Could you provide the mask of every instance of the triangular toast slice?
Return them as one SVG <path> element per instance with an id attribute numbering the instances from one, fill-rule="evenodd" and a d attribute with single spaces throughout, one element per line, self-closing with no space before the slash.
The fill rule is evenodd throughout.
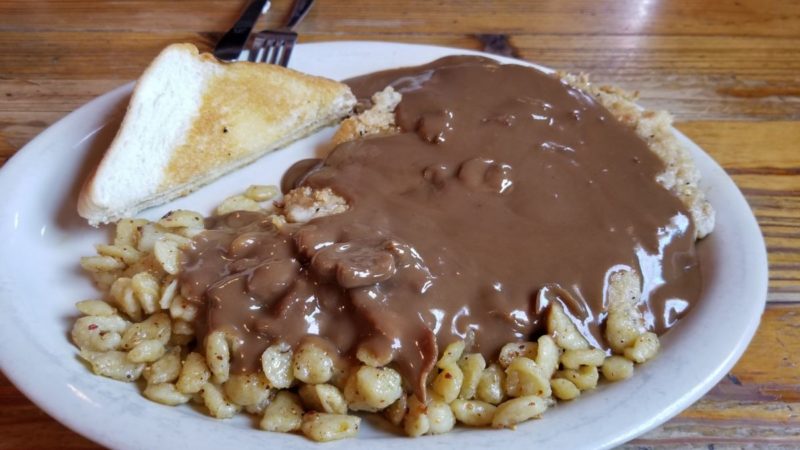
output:
<path id="1" fill-rule="evenodd" d="M 186 194 L 226 173 L 250 163 L 265 154 L 341 119 L 351 112 L 356 100 L 345 84 L 272 65 L 244 62 L 222 63 L 209 54 L 201 54 L 192 44 L 173 44 L 163 50 L 138 80 L 121 127 L 95 172 L 83 187 L 78 204 L 78 213 L 93 225 L 111 222 Z"/>

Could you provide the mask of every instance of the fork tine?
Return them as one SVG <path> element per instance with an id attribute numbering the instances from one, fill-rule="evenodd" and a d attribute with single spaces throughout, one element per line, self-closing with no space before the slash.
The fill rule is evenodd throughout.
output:
<path id="1" fill-rule="evenodd" d="M 249 51 L 248 60 L 253 62 L 262 63 L 277 64 L 285 67 L 287 66 L 297 38 L 295 33 L 290 32 L 265 30 L 257 34 L 252 41 L 252 45 Z"/>
<path id="2" fill-rule="evenodd" d="M 294 44 L 294 40 L 288 40 L 285 44 L 281 58 L 279 64 L 284 67 L 288 67 L 288 63 L 293 49 Z"/>
<path id="3" fill-rule="evenodd" d="M 248 50 L 247 60 L 251 62 L 258 62 L 258 55 L 262 48 L 264 39 L 260 34 L 258 34 L 252 38 L 251 44 Z"/>
<path id="4" fill-rule="evenodd" d="M 263 46 L 257 46 L 259 47 L 254 47 L 252 53 L 253 55 L 251 61 L 255 62 L 257 63 L 262 62 L 262 57 L 265 50 Z"/>
<path id="5" fill-rule="evenodd" d="M 264 53 L 261 54 L 261 60 L 258 62 L 269 62 L 269 59 L 272 58 L 272 54 L 275 50 L 275 39 L 270 35 L 264 42 Z"/>
<path id="6" fill-rule="evenodd" d="M 273 64 L 274 64 L 278 65 L 282 58 L 282 56 L 285 51 L 285 49 L 284 42 L 280 42 L 280 46 L 277 49 L 274 60 Z"/>
<path id="7" fill-rule="evenodd" d="M 274 44 L 274 40 L 271 36 L 267 36 L 264 43 L 263 48 L 263 52 L 260 56 L 259 62 L 268 62 L 271 55 L 274 50 L 273 48 Z"/>
<path id="8" fill-rule="evenodd" d="M 269 64 L 276 64 L 279 58 L 279 56 L 283 48 L 283 41 L 279 39 L 276 39 L 273 44 L 273 50 L 268 61 Z"/>

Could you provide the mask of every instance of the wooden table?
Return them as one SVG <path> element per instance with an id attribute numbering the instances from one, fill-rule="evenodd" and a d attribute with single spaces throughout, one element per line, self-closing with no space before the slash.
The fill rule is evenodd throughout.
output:
<path id="1" fill-rule="evenodd" d="M 769 303 L 757 335 L 745 355 L 727 377 L 701 400 L 673 420 L 629 444 L 633 448 L 737 447 L 741 446 L 800 448 L 800 176 L 800 28 L 800 2 L 773 0 L 634 0 L 442 1 L 320 0 L 300 27 L 301 41 L 367 39 L 437 44 L 477 50 L 489 45 L 493 50 L 568 71 L 587 71 L 597 80 L 641 91 L 641 103 L 650 108 L 668 109 L 677 117 L 677 126 L 721 163 L 746 195 L 766 237 L 770 266 Z M 0 0 L 0 164 L 45 128 L 90 99 L 135 78 L 164 45 L 185 40 L 209 50 L 239 13 L 242 1 L 186 0 L 176 1 Z M 94 444 L 61 426 L 25 398 L 0 375 L 0 448 L 96 448 Z M 289 0 L 276 0 L 268 22 L 274 26 L 287 12 Z"/>

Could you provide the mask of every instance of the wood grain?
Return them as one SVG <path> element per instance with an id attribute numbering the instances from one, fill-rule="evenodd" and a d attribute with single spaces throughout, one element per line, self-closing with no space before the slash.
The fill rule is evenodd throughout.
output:
<path id="1" fill-rule="evenodd" d="M 495 50 L 563 70 L 590 73 L 597 83 L 611 83 L 640 92 L 643 106 L 672 111 L 679 129 L 695 141 L 725 168 L 746 196 L 764 233 L 770 264 L 769 305 L 751 347 L 727 377 L 696 404 L 666 424 L 628 444 L 627 448 L 800 448 L 800 226 L 800 0 L 593 0 L 461 2 L 451 1 L 326 0 L 318 2 L 299 29 L 302 42 L 338 40 L 385 40 L 479 49 L 490 43 Z M 162 47 L 171 42 L 190 42 L 209 50 L 238 14 L 243 1 L 217 0 L 103 0 L 0 0 L 0 165 L 38 133 L 85 102 L 136 77 Z M 0 376 L 0 449 L 93 448 L 97 446 L 53 421 Z M 260 26 L 276 26 L 289 9 L 290 0 L 274 0 L 271 14 Z"/>
<path id="2" fill-rule="evenodd" d="M 768 299 L 772 301 L 800 301 L 800 175 L 800 147 L 800 124 L 796 122 L 777 121 L 773 122 L 702 122 L 679 123 L 677 127 L 702 147 L 729 173 L 745 195 L 758 220 L 767 245 L 770 268 L 770 287 Z"/>
<path id="3" fill-rule="evenodd" d="M 800 367 L 800 305 L 783 305 L 773 304 L 768 307 L 762 319 L 762 324 L 744 356 L 724 380 L 720 383 L 701 400 L 668 423 L 634 441 L 627 447 L 631 449 L 677 447 L 713 448 L 740 447 L 744 445 L 774 448 L 800 448 L 800 387 L 798 381 Z"/>
<path id="4" fill-rule="evenodd" d="M 603 36 L 588 38 L 584 35 L 539 35 L 521 34 L 509 36 L 508 42 L 516 54 L 525 59 L 563 70 L 590 73 L 597 82 L 610 83 L 641 92 L 643 104 L 649 108 L 670 110 L 681 120 L 799 120 L 800 111 L 800 38 L 725 37 L 713 36 L 656 36 L 645 39 L 641 36 Z M 3 37 L 10 51 L 0 53 L 0 64 L 10 79 L 1 79 L 0 90 L 6 96 L 18 86 L 21 78 L 26 82 L 44 78 L 51 81 L 75 80 L 86 84 L 94 93 L 100 90 L 91 86 L 100 80 L 133 80 L 166 43 L 182 41 L 193 42 L 203 49 L 210 49 L 217 35 L 182 32 L 155 33 L 137 32 L 58 32 L 37 33 L 37 39 L 30 39 L 30 32 L 6 32 Z M 392 40 L 477 49 L 483 46 L 475 34 L 427 34 L 387 37 Z M 352 35 L 330 34 L 302 35 L 305 42 L 352 39 Z M 381 34 L 362 34 L 359 39 L 388 39 Z"/>
<path id="5" fill-rule="evenodd" d="M 577 31 L 584 34 L 666 35 L 800 36 L 800 5 L 795 1 L 761 1 L 757 0 L 717 1 L 680 0 L 664 1 L 621 0 L 611 1 L 562 0 L 533 2 L 524 0 L 481 2 L 408 0 L 399 2 L 376 0 L 319 1 L 299 28 L 302 33 L 334 32 L 352 35 L 367 33 L 392 34 L 441 33 L 501 33 L 566 34 Z M 15 31 L 79 30 L 144 31 L 161 32 L 165 30 L 196 31 L 225 31 L 238 15 L 242 3 L 222 0 L 184 1 L 137 0 L 97 2 L 85 0 L 67 0 L 43 2 L 5 0 L 0 3 L 0 16 L 5 20 L 0 30 Z M 273 2 L 269 23 L 275 26 L 286 14 L 291 2 L 278 0 Z"/>
<path id="6" fill-rule="evenodd" d="M 4 376 L 0 373 L 0 450 L 37 449 L 92 449 L 99 448 L 96 444 L 78 435 L 54 420 L 23 396 Z"/>

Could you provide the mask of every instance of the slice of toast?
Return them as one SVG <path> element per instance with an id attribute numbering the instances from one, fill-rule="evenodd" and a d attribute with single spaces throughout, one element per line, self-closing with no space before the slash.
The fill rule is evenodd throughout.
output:
<path id="1" fill-rule="evenodd" d="M 217 178 L 324 126 L 337 122 L 351 112 L 356 100 L 346 85 L 324 78 L 312 76 L 274 65 L 244 62 L 224 63 L 207 54 L 201 54 L 192 44 L 175 44 L 169 46 L 158 55 L 138 81 L 120 129 L 93 175 L 88 179 L 79 196 L 78 213 L 93 225 L 111 222 L 186 194 Z"/>

